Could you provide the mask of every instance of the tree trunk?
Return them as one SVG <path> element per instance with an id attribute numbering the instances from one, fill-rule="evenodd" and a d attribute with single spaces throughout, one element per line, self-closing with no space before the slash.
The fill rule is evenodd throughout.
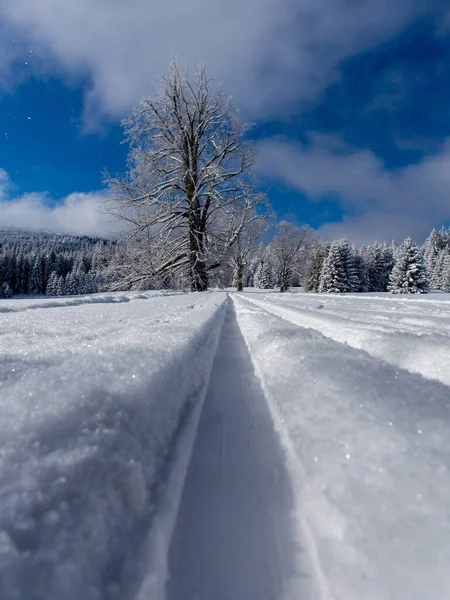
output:
<path id="1" fill-rule="evenodd" d="M 238 292 L 242 292 L 243 290 L 243 273 L 244 269 L 243 264 L 238 263 L 237 267 L 236 280 L 236 288 Z"/>
<path id="2" fill-rule="evenodd" d="M 207 290 L 208 286 L 208 278 L 204 250 L 204 229 L 202 225 L 201 212 L 199 200 L 194 194 L 192 182 L 188 181 L 185 183 L 189 194 L 189 202 L 190 206 L 189 215 L 189 259 L 191 286 L 191 291 L 201 292 Z"/>
<path id="3" fill-rule="evenodd" d="M 285 274 L 283 274 L 281 279 L 280 288 L 280 292 L 283 293 L 287 291 L 289 286 L 289 280 L 287 275 Z"/>
<path id="4" fill-rule="evenodd" d="M 196 230 L 191 228 L 189 233 L 190 251 L 189 257 L 190 263 L 190 287 L 191 291 L 199 292 L 206 291 L 208 287 L 208 278 L 205 260 L 203 258 L 203 238 L 202 234 L 196 233 Z"/>

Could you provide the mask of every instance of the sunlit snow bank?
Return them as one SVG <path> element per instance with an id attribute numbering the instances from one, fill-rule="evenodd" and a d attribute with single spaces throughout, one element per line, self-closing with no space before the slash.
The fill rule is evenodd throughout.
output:
<path id="1" fill-rule="evenodd" d="M 165 297 L 182 294 L 182 292 L 154 291 L 148 291 L 146 292 L 124 292 L 100 293 L 83 295 L 56 297 L 46 296 L 41 297 L 25 296 L 7 300 L 0 300 L 0 313 L 17 312 L 33 309 L 48 308 L 56 308 L 64 306 L 78 306 L 86 304 L 125 303 L 135 300 L 145 300 L 154 297 L 164 296 Z"/>
<path id="2" fill-rule="evenodd" d="M 365 353 L 325 337 L 318 332 L 296 326 L 269 313 L 238 295 L 233 295 L 239 323 L 270 404 L 276 425 L 285 443 L 298 490 L 297 497 L 299 518 L 311 556 L 316 559 L 317 575 L 322 581 L 324 596 L 338 600 L 429 600 L 445 600 L 450 597 L 450 445 L 450 389 L 442 384 L 394 367 Z"/>
<path id="3" fill-rule="evenodd" d="M 337 341 L 365 351 L 374 356 L 400 367 L 450 385 L 450 294 L 429 294 L 424 301 L 424 296 L 400 297 L 386 294 L 380 297 L 364 294 L 343 296 L 339 295 L 309 294 L 254 294 L 246 294 L 247 299 L 264 308 L 275 315 L 302 327 L 315 329 L 325 336 Z"/>
<path id="4" fill-rule="evenodd" d="M 183 472 L 174 465 L 175 439 L 183 439 L 182 428 L 197 426 L 192 413 L 198 418 L 198 403 L 202 402 L 223 318 L 224 294 L 193 295 L 189 294 L 127 302 L 83 303 L 77 306 L 55 306 L 0 314 L 0 600 L 82 600 L 126 599 L 134 596 L 144 570 L 149 570 L 144 550 L 169 470 L 182 478 Z M 158 522 L 158 535 L 171 534 Z M 180 492 L 180 485 L 171 486 L 174 493 Z M 172 508 L 176 511 L 176 499 L 172 498 Z"/>

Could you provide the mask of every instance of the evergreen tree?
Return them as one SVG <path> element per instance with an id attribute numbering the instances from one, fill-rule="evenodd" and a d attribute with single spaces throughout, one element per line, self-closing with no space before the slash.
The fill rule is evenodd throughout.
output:
<path id="1" fill-rule="evenodd" d="M 0 298 L 5 299 L 11 298 L 13 295 L 12 291 L 8 283 L 4 282 L 0 287 Z"/>
<path id="2" fill-rule="evenodd" d="M 57 284 L 57 296 L 64 296 L 66 293 L 66 286 L 65 279 L 63 276 L 59 276 Z"/>
<path id="3" fill-rule="evenodd" d="M 76 295 L 79 293 L 78 290 L 78 282 L 75 275 L 74 274 L 72 270 L 67 276 L 66 279 L 66 290 L 65 290 L 67 295 Z"/>
<path id="4" fill-rule="evenodd" d="M 384 292 L 388 290 L 389 282 L 390 275 L 394 266 L 395 262 L 393 251 L 391 246 L 390 248 L 385 242 L 381 248 L 380 257 L 381 261 L 380 266 L 380 284 L 381 290 L 379 290 Z"/>
<path id="5" fill-rule="evenodd" d="M 447 253 L 444 260 L 443 265 L 441 276 L 441 285 L 440 289 L 445 292 L 450 292 L 450 253 Z"/>
<path id="6" fill-rule="evenodd" d="M 57 296 L 58 294 L 58 277 L 55 271 L 52 271 L 47 284 L 46 294 L 50 296 Z"/>
<path id="7" fill-rule="evenodd" d="M 437 256 L 434 263 L 434 267 L 429 274 L 430 287 L 434 290 L 442 290 L 445 286 L 444 279 L 445 281 L 445 267 L 444 265 L 445 259 L 448 254 L 446 249 L 442 249 Z"/>
<path id="8" fill-rule="evenodd" d="M 329 252 L 323 264 L 320 279 L 319 288 L 319 292 L 324 293 L 344 293 L 349 291 L 349 286 L 347 269 L 345 253 L 342 252 L 342 240 L 336 240 L 331 244 Z"/>
<path id="9" fill-rule="evenodd" d="M 356 248 L 350 244 L 347 238 L 341 240 L 340 247 L 342 258 L 344 262 L 348 285 L 348 291 L 353 293 L 362 291 L 361 270 L 361 266 L 358 260 Z"/>
<path id="10" fill-rule="evenodd" d="M 399 249 L 398 256 L 391 274 L 390 279 L 389 290 L 394 294 L 402 294 L 427 293 L 429 288 L 427 273 L 422 253 L 416 244 L 408 236 Z"/>
<path id="11" fill-rule="evenodd" d="M 305 292 L 310 292 L 317 293 L 319 289 L 321 273 L 327 253 L 327 248 L 323 245 L 318 245 L 314 250 L 307 264 L 305 275 L 303 283 L 303 288 Z"/>
<path id="12" fill-rule="evenodd" d="M 44 273 L 42 267 L 42 262 L 41 257 L 38 253 L 33 261 L 30 278 L 30 289 L 32 293 L 40 295 L 44 293 L 44 288 L 43 283 Z"/>
<path id="13" fill-rule="evenodd" d="M 272 289 L 274 285 L 272 271 L 271 266 L 268 260 L 262 260 L 256 270 L 254 278 L 254 284 L 256 288 L 263 289 Z"/>
<path id="14" fill-rule="evenodd" d="M 369 290 L 369 281 L 367 269 L 366 265 L 363 259 L 357 250 L 355 248 L 354 253 L 354 257 L 355 267 L 358 273 L 359 283 L 358 288 L 353 291 L 365 293 Z"/>
<path id="15" fill-rule="evenodd" d="M 434 228 L 423 245 L 423 253 L 431 288 L 436 290 L 440 289 L 440 271 L 445 254 L 446 253 L 450 252 L 450 229 L 448 230 L 442 227 L 438 233 Z M 444 250 L 444 255 L 441 254 Z"/>

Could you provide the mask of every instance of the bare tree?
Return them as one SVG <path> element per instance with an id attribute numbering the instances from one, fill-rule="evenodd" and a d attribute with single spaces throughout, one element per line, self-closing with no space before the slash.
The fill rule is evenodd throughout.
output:
<path id="1" fill-rule="evenodd" d="M 130 145 L 127 174 L 123 177 L 107 178 L 111 193 L 110 212 L 129 223 L 128 234 L 138 238 L 144 234 L 157 251 L 153 253 L 151 264 L 152 276 L 159 277 L 167 273 L 176 275 L 188 273 L 191 291 L 205 291 L 208 284 L 208 271 L 218 267 L 242 232 L 257 216 L 262 197 L 256 192 L 249 178 L 245 176 L 253 164 L 255 157 L 252 147 L 244 138 L 246 128 L 239 120 L 238 113 L 231 100 L 226 98 L 221 87 L 215 87 L 207 76 L 204 64 L 200 63 L 192 81 L 173 61 L 167 76 L 162 78 L 159 95 L 155 98 L 145 98 L 124 122 L 126 138 Z"/>
<path id="2" fill-rule="evenodd" d="M 238 234 L 235 242 L 231 249 L 231 260 L 235 273 L 235 284 L 238 292 L 243 291 L 243 282 L 244 272 L 252 259 L 256 244 L 260 239 L 262 235 L 269 227 L 273 216 L 270 211 L 262 215 L 248 213 L 250 217 L 242 229 Z M 264 199 L 260 201 L 263 203 Z"/>
<path id="3" fill-rule="evenodd" d="M 305 254 L 311 246 L 315 243 L 316 239 L 312 229 L 308 226 L 298 227 L 283 221 L 279 223 L 277 234 L 271 245 L 271 252 L 277 279 L 281 292 L 287 291 L 293 277 L 296 273 L 301 275 L 302 271 L 302 264 Z"/>

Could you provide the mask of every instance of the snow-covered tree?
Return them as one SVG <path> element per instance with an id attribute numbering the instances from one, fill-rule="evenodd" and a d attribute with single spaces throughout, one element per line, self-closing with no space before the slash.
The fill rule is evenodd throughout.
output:
<path id="1" fill-rule="evenodd" d="M 440 273 L 445 256 L 445 255 L 450 253 L 450 229 L 448 230 L 442 227 L 439 232 L 433 229 L 424 244 L 422 250 L 429 278 L 431 288 L 437 290 L 441 289 L 441 275 Z"/>
<path id="2" fill-rule="evenodd" d="M 147 265 L 142 260 L 133 281 L 163 276 L 168 273 L 176 274 L 185 273 L 189 278 L 192 292 L 207 290 L 209 272 L 222 264 L 245 225 L 249 213 L 258 212 L 262 198 L 245 175 L 254 163 L 254 153 L 245 135 L 246 127 L 242 124 L 231 100 L 226 98 L 221 88 L 214 87 L 207 75 L 204 64 L 199 63 L 195 77 L 189 78 L 174 61 L 167 76 L 162 78 L 160 93 L 156 98 L 145 98 L 124 122 L 127 141 L 130 145 L 128 174 L 122 178 L 107 178 L 112 198 L 111 211 L 126 222 L 131 235 L 148 238 L 153 249 Z"/>
<path id="3" fill-rule="evenodd" d="M 319 291 L 320 279 L 324 261 L 328 252 L 328 247 L 319 243 L 314 249 L 310 256 L 306 266 L 305 275 L 303 281 L 303 288 L 305 292 L 312 292 L 316 293 Z"/>
<path id="4" fill-rule="evenodd" d="M 261 289 L 272 289 L 274 286 L 273 275 L 273 271 L 270 263 L 268 259 L 263 259 L 259 264 L 256 270 L 254 278 L 254 287 Z"/>
<path id="5" fill-rule="evenodd" d="M 106 281 L 105 270 L 113 254 L 116 243 L 83 236 L 37 232 L 25 232 L 11 229 L 0 231 L 0 283 L 7 282 L 13 294 L 55 294 L 55 278 L 65 278 L 67 274 L 74 270 L 81 273 L 89 280 L 91 291 L 97 291 L 100 281 L 104 286 Z M 93 270 L 93 255 L 97 256 L 96 271 Z"/>
<path id="6" fill-rule="evenodd" d="M 409 236 L 399 248 L 397 258 L 394 267 L 390 276 L 389 290 L 394 294 L 400 294 L 427 293 L 429 288 L 427 273 L 422 252 Z"/>
<path id="7" fill-rule="evenodd" d="M 43 257 L 39 253 L 35 258 L 33 262 L 30 277 L 30 288 L 33 293 L 38 294 L 45 294 L 46 285 L 45 270 L 44 265 L 45 261 Z"/>
<path id="8" fill-rule="evenodd" d="M 47 285 L 46 294 L 50 296 L 57 296 L 58 294 L 58 280 L 59 280 L 58 276 L 55 271 L 52 271 L 48 280 Z"/>
<path id="9" fill-rule="evenodd" d="M 389 281 L 389 277 L 394 264 L 394 260 L 392 247 L 386 244 L 382 244 L 375 242 L 374 244 L 362 247 L 360 253 L 366 265 L 368 281 L 368 291 L 375 292 L 382 292 L 387 291 Z"/>
<path id="10" fill-rule="evenodd" d="M 249 211 L 248 217 L 250 217 L 243 228 L 238 234 L 235 242 L 231 248 L 230 253 L 230 262 L 233 269 L 233 278 L 232 285 L 235 286 L 238 292 L 243 290 L 245 271 L 250 266 L 251 260 L 255 252 L 256 244 L 268 227 L 270 222 L 268 216 L 264 215 L 255 215 L 255 219 Z"/>
<path id="11" fill-rule="evenodd" d="M 270 247 L 276 283 L 280 288 L 280 292 L 285 292 L 293 282 L 295 275 L 299 279 L 304 270 L 300 273 L 301 259 L 306 264 L 306 259 L 305 253 L 316 240 L 316 238 L 312 230 L 309 226 L 297 227 L 287 222 L 283 221 L 278 224 L 277 233 Z M 305 264 L 301 265 L 306 268 Z"/>
<path id="12" fill-rule="evenodd" d="M 327 256 L 323 264 L 319 285 L 319 293 L 344 293 L 349 291 L 349 284 L 345 253 L 342 250 L 342 240 L 335 240 L 331 245 Z"/>
<path id="13" fill-rule="evenodd" d="M 0 298 L 6 299 L 12 297 L 12 291 L 8 283 L 5 282 L 0 285 Z"/>
<path id="14" fill-rule="evenodd" d="M 66 288 L 65 279 L 63 276 L 59 276 L 57 284 L 57 296 L 64 296 L 66 293 Z"/>
<path id="15" fill-rule="evenodd" d="M 440 289 L 445 292 L 450 292 L 450 255 L 448 252 L 445 257 L 443 262 L 441 274 Z"/>

